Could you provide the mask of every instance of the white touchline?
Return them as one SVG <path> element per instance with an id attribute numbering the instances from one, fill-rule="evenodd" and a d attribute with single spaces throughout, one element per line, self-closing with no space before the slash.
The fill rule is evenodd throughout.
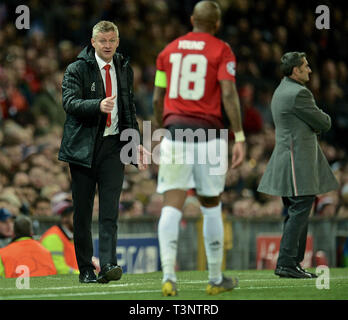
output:
<path id="1" fill-rule="evenodd" d="M 11 299 L 11 300 L 16 299 L 50 298 L 69 297 L 79 296 L 108 295 L 130 294 L 149 293 L 158 293 L 162 290 L 134 290 L 126 291 L 122 291 L 105 291 L 87 292 L 65 293 L 47 294 L 19 295 L 15 296 L 11 295 L 7 296 L 0 296 L 0 300 Z M 311 287 L 314 285 L 311 283 L 301 285 L 294 285 L 272 286 L 248 287 L 241 287 L 243 288 L 238 287 L 233 290 L 250 290 L 271 289 L 275 289 L 298 288 Z M 204 287 L 203 289 L 190 289 L 190 291 L 205 291 Z M 300 279 L 307 282 L 309 282 L 305 280 L 314 280 L 312 279 Z M 338 279 L 348 279 L 346 278 L 335 278 Z M 290 279 L 293 281 L 295 279 Z"/>
<path id="2" fill-rule="evenodd" d="M 90 290 L 90 286 L 79 285 L 77 286 L 72 286 L 54 287 L 38 288 L 34 286 L 26 291 L 27 293 L 31 290 L 40 291 L 54 290 L 75 289 L 79 289 L 83 290 L 86 289 Z M 102 288 L 104 289 L 111 288 L 125 287 L 132 286 L 143 286 L 149 284 L 153 284 L 153 281 L 148 281 L 146 282 L 136 283 L 114 284 L 109 284 L 106 286 L 103 284 L 98 285 L 94 285 L 98 288 Z M 257 283 L 264 282 L 283 282 L 284 280 L 290 282 L 295 280 L 293 279 L 281 279 L 275 278 L 270 279 L 264 278 L 266 279 L 239 279 L 239 283 L 248 282 L 253 282 Z M 178 285 L 183 284 L 196 284 L 207 283 L 207 280 L 178 280 Z M 348 277 L 333 277 L 329 280 L 348 280 Z M 316 279 L 297 279 L 300 281 L 313 281 Z M 12 288 L 2 288 L 1 291 L 11 290 L 15 290 Z M 126 292 L 131 292 L 130 290 Z"/>
<path id="3" fill-rule="evenodd" d="M 0 300 L 9 299 L 13 300 L 14 299 L 23 299 L 44 298 L 64 297 L 69 296 L 80 296 L 101 295 L 106 295 L 123 294 L 128 293 L 132 294 L 141 293 L 149 293 L 160 292 L 160 290 L 141 290 L 137 291 L 106 291 L 90 292 L 64 293 L 58 294 L 60 293 L 54 294 L 46 294 L 36 295 L 38 294 L 28 295 L 8 296 L 9 297 L 0 296 Z"/>

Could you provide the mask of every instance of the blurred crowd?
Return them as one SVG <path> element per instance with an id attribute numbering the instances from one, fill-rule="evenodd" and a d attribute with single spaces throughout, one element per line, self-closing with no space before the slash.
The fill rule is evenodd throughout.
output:
<path id="1" fill-rule="evenodd" d="M 139 123 L 153 118 L 152 95 L 156 57 L 166 44 L 178 36 L 190 31 L 189 16 L 196 1 L 154 0 L 70 0 L 46 2 L 31 0 L 25 3 L 30 9 L 30 30 L 17 30 L 14 22 L 17 16 L 14 9 L 24 1 L 12 1 L 0 4 L 0 208 L 5 208 L 14 215 L 22 213 L 33 217 L 59 215 L 71 199 L 70 178 L 67 164 L 57 160 L 65 114 L 61 102 L 61 81 L 66 66 L 74 60 L 79 52 L 90 41 L 92 25 L 103 19 L 115 21 L 119 28 L 121 41 L 119 51 L 130 58 L 134 73 L 135 96 Z M 243 165 L 235 170 L 228 170 L 225 191 L 222 196 L 223 209 L 230 215 L 247 217 L 278 216 L 284 214 L 281 199 L 257 193 L 256 189 L 274 146 L 274 128 L 270 108 L 272 93 L 282 77 L 278 66 L 281 55 L 287 51 L 305 51 L 313 71 L 309 85 L 319 106 L 332 117 L 332 129 L 320 138 L 322 148 L 340 183 L 340 189 L 318 197 L 313 211 L 314 215 L 329 217 L 335 216 L 348 217 L 348 173 L 347 152 L 348 122 L 348 71 L 346 59 L 348 55 L 348 10 L 323 0 L 330 9 L 330 30 L 318 30 L 315 26 L 316 12 L 316 1 L 254 0 L 220 0 L 223 11 L 223 24 L 218 36 L 230 44 L 237 57 L 237 84 L 241 103 L 244 129 L 247 137 L 247 157 Z M 151 164 L 149 170 L 141 172 L 132 166 L 127 166 L 120 206 L 120 217 L 151 216 L 160 216 L 162 204 L 162 196 L 156 193 L 157 165 Z M 199 204 L 193 190 L 189 190 L 183 216 L 196 216 L 200 214 Z M 99 199 L 96 195 L 94 210 L 97 217 Z"/>

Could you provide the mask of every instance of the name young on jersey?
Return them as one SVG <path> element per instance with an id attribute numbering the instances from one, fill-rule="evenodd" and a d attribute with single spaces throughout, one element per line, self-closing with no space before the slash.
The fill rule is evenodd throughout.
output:
<path id="1" fill-rule="evenodd" d="M 179 40 L 178 49 L 196 50 L 203 50 L 205 46 L 205 42 L 203 41 L 197 41 L 183 40 Z"/>

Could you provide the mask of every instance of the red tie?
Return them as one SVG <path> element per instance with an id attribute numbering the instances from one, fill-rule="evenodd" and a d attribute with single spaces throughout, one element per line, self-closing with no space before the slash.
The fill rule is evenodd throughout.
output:
<path id="1" fill-rule="evenodd" d="M 112 84 L 110 75 L 109 70 L 111 66 L 108 64 L 104 66 L 104 68 L 106 72 L 105 80 L 106 86 L 106 97 L 108 97 L 112 96 Z M 107 127 L 110 127 L 111 125 L 111 113 L 108 113 L 106 124 Z"/>

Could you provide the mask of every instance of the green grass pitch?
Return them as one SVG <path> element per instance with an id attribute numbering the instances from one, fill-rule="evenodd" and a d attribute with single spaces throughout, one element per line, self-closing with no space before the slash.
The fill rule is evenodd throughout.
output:
<path id="1" fill-rule="evenodd" d="M 21 282 L 16 279 L 0 279 L 0 300 L 19 300 L 23 299 L 38 300 L 157 300 L 263 300 L 348 300 L 348 268 L 330 268 L 329 289 L 318 289 L 316 285 L 319 281 L 315 279 L 292 279 L 280 278 L 274 275 L 273 270 L 229 270 L 224 273 L 229 276 L 237 276 L 239 280 L 239 287 L 231 291 L 214 296 L 207 295 L 205 291 L 207 283 L 207 271 L 185 271 L 177 272 L 179 294 L 175 297 L 161 297 L 161 281 L 162 273 L 158 272 L 143 274 L 124 274 L 120 281 L 103 284 L 79 284 L 77 275 L 60 275 L 44 277 L 35 277 L 29 278 L 29 289 L 18 289 L 15 284 Z M 324 284 L 323 280 L 319 283 Z"/>

